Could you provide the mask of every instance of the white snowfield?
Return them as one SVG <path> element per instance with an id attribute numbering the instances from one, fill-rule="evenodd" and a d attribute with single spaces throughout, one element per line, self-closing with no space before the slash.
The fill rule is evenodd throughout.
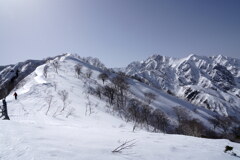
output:
<path id="1" fill-rule="evenodd" d="M 61 59 L 58 74 L 54 72 L 54 68 L 50 65 L 47 78 L 44 77 L 42 72 L 44 65 L 37 68 L 32 74 L 25 78 L 25 83 L 22 83 L 20 88 L 15 90 L 19 95 L 16 101 L 11 93 L 7 98 L 8 110 L 11 121 L 0 121 L 0 160 L 127 160 L 226 160 L 234 160 L 239 158 L 224 152 L 225 146 L 228 145 L 234 147 L 233 152 L 240 156 L 240 144 L 234 143 L 227 140 L 219 140 L 198 138 L 187 136 L 148 132 L 139 128 L 132 132 L 133 123 L 127 123 L 117 116 L 111 113 L 111 109 L 108 109 L 105 102 L 88 94 L 85 89 L 90 85 L 101 84 L 103 82 L 97 79 L 99 72 L 96 68 L 78 61 L 69 55 Z M 74 65 L 77 63 L 82 63 L 84 67 L 81 72 L 85 73 L 89 67 L 93 70 L 93 74 L 90 80 L 81 75 L 80 79 L 76 78 L 74 71 Z M 126 141 L 131 141 L 129 144 L 133 146 L 118 153 L 113 153 L 112 151 Z M 66 89 L 68 93 L 68 97 L 66 101 L 66 106 L 63 110 L 63 103 L 60 98 L 58 92 Z M 159 98 L 173 105 L 178 101 L 168 97 L 161 94 Z M 132 91 L 142 90 L 140 84 L 131 86 Z M 48 108 L 49 104 L 48 101 L 53 96 L 49 111 Z M 159 103 L 154 101 L 153 105 Z M 89 105 L 91 110 L 91 115 L 89 111 Z"/>

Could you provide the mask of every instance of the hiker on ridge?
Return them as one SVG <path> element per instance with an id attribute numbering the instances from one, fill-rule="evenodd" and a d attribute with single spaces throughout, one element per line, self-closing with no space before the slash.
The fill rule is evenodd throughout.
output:
<path id="1" fill-rule="evenodd" d="M 17 99 L 17 93 L 15 91 L 14 95 L 16 101 Z"/>

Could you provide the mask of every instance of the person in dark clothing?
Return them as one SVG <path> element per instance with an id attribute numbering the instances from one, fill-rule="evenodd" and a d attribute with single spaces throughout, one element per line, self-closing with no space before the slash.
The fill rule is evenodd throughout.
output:
<path id="1" fill-rule="evenodd" d="M 5 98 L 2 100 L 3 106 L 3 111 L 2 112 L 4 116 L 4 119 L 2 120 L 10 120 L 9 116 L 8 115 L 7 108 L 7 104 Z"/>
<path id="2" fill-rule="evenodd" d="M 17 93 L 15 91 L 14 95 L 16 101 L 17 99 Z"/>

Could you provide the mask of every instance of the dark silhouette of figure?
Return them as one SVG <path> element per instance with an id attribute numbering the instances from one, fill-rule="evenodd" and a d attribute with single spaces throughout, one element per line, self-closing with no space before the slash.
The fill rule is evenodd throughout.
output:
<path id="1" fill-rule="evenodd" d="M 233 147 L 232 146 L 228 146 L 228 144 L 225 148 L 225 152 L 224 150 L 225 154 L 227 151 L 232 151 L 233 149 Z"/>
<path id="2" fill-rule="evenodd" d="M 17 99 L 17 93 L 15 91 L 14 95 L 16 101 Z"/>
<path id="3" fill-rule="evenodd" d="M 4 117 L 3 121 L 4 120 L 10 120 L 10 119 L 8 115 L 7 108 L 7 104 L 5 98 L 2 100 L 3 105 L 3 109 L 2 113 Z"/>

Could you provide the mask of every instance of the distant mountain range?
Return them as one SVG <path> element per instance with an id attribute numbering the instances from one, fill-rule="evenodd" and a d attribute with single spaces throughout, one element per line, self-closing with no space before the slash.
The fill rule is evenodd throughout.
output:
<path id="1" fill-rule="evenodd" d="M 138 62 L 134 62 L 128 65 L 125 69 L 126 74 L 136 78 L 148 84 L 180 98 L 188 101 L 194 104 L 205 108 L 224 116 L 233 115 L 240 115 L 240 60 L 238 59 L 227 57 L 221 55 L 208 57 L 204 56 L 193 55 L 189 55 L 188 57 L 179 59 L 157 55 L 153 55 L 144 61 Z"/>

